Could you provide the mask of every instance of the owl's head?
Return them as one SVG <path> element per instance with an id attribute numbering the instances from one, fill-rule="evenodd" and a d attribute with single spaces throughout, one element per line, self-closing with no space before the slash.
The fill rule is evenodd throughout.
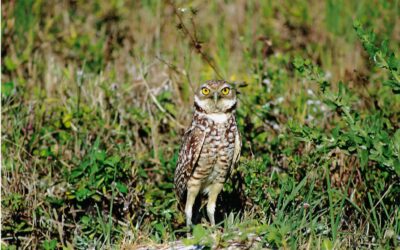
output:
<path id="1" fill-rule="evenodd" d="M 224 113 L 229 112 L 234 110 L 237 101 L 236 96 L 236 92 L 235 88 L 224 80 L 210 80 L 201 85 L 195 92 L 195 105 L 205 111 L 204 112 L 209 114 L 214 113 Z"/>

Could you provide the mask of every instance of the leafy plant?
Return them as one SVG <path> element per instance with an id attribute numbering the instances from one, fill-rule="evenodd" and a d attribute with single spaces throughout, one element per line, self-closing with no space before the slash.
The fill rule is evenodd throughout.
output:
<path id="1" fill-rule="evenodd" d="M 2 84 L 1 88 L 2 132 L 2 233 L 2 249 L 36 248 L 51 249 L 130 248 L 147 247 L 162 248 L 182 241 L 210 248 L 228 248 L 232 246 L 249 249 L 276 248 L 310 249 L 363 248 L 367 247 L 394 248 L 399 246 L 400 225 L 399 208 L 399 120 L 400 100 L 399 89 L 398 1 L 333 1 L 309 3 L 302 0 L 290 4 L 279 1 L 220 1 L 209 4 L 183 1 L 141 1 L 99 0 L 95 2 L 73 1 L 30 1 L 5 1 L 2 7 Z M 174 172 L 181 138 L 192 116 L 193 90 L 202 82 L 216 76 L 234 82 L 246 82 L 238 95 L 237 118 L 243 144 L 239 166 L 233 172 L 218 201 L 219 226 L 210 228 L 205 212 L 192 234 L 193 238 L 186 238 L 184 213 L 178 211 L 173 184 Z M 361 21 L 352 25 L 353 18 Z"/>
<path id="2" fill-rule="evenodd" d="M 353 25 L 356 32 L 364 48 L 370 57 L 373 62 L 380 68 L 385 69 L 389 72 L 389 79 L 384 82 L 384 85 L 389 86 L 395 94 L 400 94 L 400 59 L 397 59 L 395 54 L 390 48 L 388 39 L 382 41 L 380 45 L 377 45 L 377 38 L 376 34 L 372 31 L 365 30 L 362 25 L 360 21 L 355 21 Z"/>
<path id="3" fill-rule="evenodd" d="M 119 156 L 107 156 L 107 153 L 99 148 L 100 140 L 97 139 L 86 157 L 76 168 L 72 169 L 70 173 L 67 173 L 68 179 L 72 185 L 70 189 L 71 190 L 68 195 L 68 199 L 75 199 L 79 202 L 82 202 L 88 199 L 92 199 L 95 201 L 100 201 L 102 195 L 111 195 L 113 187 L 122 195 L 127 193 L 128 189 L 126 185 L 123 181 L 129 176 L 127 165 L 124 164 Z M 101 193 L 98 193 L 97 190 L 101 190 Z"/>

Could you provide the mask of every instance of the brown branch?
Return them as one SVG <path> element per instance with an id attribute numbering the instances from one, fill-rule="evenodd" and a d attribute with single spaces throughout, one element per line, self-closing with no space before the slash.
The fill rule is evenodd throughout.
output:
<path id="1" fill-rule="evenodd" d="M 178 17 L 179 21 L 178 28 L 182 31 L 184 35 L 188 37 L 192 45 L 197 53 L 200 54 L 201 58 L 212 68 L 215 73 L 220 79 L 224 79 L 220 73 L 219 72 L 217 68 L 213 63 L 211 57 L 205 53 L 202 49 L 201 43 L 197 38 L 196 32 L 195 30 L 194 35 L 190 33 L 189 29 L 186 26 L 183 21 L 183 19 L 173 1 L 174 0 L 168 0 L 168 4 L 173 8 L 174 12 L 174 14 Z M 191 20 L 193 28 L 195 29 L 196 27 L 193 19 Z"/>

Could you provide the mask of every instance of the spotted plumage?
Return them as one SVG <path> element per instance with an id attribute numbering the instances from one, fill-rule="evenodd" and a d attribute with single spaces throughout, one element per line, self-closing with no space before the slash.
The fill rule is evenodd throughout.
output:
<path id="1" fill-rule="evenodd" d="M 222 189 L 224 182 L 226 181 L 232 167 L 238 162 L 241 146 L 241 141 L 235 118 L 236 100 L 236 91 L 231 85 L 224 81 L 207 81 L 195 92 L 194 113 L 191 125 L 184 135 L 177 165 L 175 172 L 175 188 L 179 203 L 185 212 L 187 225 L 191 226 L 192 209 L 196 198 L 200 192 L 208 195 L 207 208 L 208 216 L 212 225 L 215 225 L 214 215 L 217 198 Z"/>

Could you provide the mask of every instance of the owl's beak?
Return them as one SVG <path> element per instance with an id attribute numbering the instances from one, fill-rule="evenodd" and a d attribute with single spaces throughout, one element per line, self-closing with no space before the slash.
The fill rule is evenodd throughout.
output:
<path id="1" fill-rule="evenodd" d="M 214 96 L 214 102 L 216 106 L 218 99 L 218 94 L 219 93 L 215 92 L 213 98 Z"/>

